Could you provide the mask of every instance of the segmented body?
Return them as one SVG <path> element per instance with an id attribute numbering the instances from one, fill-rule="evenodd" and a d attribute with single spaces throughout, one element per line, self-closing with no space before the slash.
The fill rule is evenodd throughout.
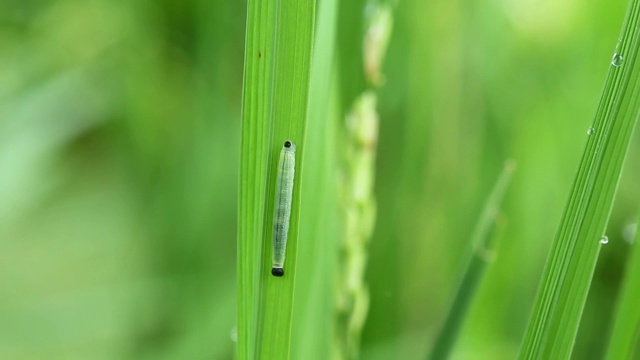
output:
<path id="1" fill-rule="evenodd" d="M 279 157 L 274 207 L 273 228 L 272 257 L 272 274 L 275 276 L 284 276 L 284 266 L 290 219 L 292 201 L 295 166 L 295 145 L 290 141 L 285 141 Z"/>

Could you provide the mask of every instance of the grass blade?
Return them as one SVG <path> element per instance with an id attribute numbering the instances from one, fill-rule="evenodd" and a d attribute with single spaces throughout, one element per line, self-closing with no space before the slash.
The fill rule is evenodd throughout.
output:
<path id="1" fill-rule="evenodd" d="M 295 293 L 291 358 L 295 359 L 322 360 L 331 358 L 334 323 L 327 320 L 333 318 L 334 306 L 334 295 L 333 282 L 337 274 L 335 265 L 337 256 L 336 247 L 340 235 L 338 223 L 336 185 L 337 156 L 336 133 L 338 121 L 335 70 L 335 48 L 337 13 L 337 0 L 323 0 L 318 2 L 318 9 L 311 77 L 308 124 L 307 128 L 305 162 L 312 165 L 306 167 L 304 175 L 301 179 L 304 205 L 301 209 L 300 236 Z"/>
<path id="2" fill-rule="evenodd" d="M 570 357 L 600 248 L 600 241 L 607 224 L 623 163 L 640 104 L 640 64 L 638 60 L 640 44 L 640 33 L 635 30 L 640 24 L 640 1 L 632 0 L 628 9 L 621 36 L 616 48 L 593 125 L 587 132 L 589 137 L 549 257 L 546 263 L 533 314 L 530 320 L 520 355 L 520 359 L 546 359 L 550 358 L 565 359 Z"/>
<path id="3" fill-rule="evenodd" d="M 312 49 L 315 8 L 315 0 L 251 0 L 248 5 L 243 104 L 240 185 L 238 257 L 238 295 L 239 299 L 238 338 L 238 358 L 243 359 L 263 358 L 284 359 L 289 357 L 300 204 L 300 179 L 303 173 L 304 163 L 299 160 L 296 165 L 296 179 L 294 186 L 285 277 L 275 279 L 270 273 L 271 232 L 277 160 L 279 150 L 286 139 L 292 140 L 297 146 L 297 158 L 304 159 L 304 144 L 309 86 L 310 60 Z"/>
<path id="4" fill-rule="evenodd" d="M 634 244 L 631 245 L 633 249 L 627 264 L 626 273 L 621 289 L 620 298 L 618 302 L 615 318 L 607 352 L 606 359 L 612 360 L 623 359 L 632 359 L 640 330 L 640 306 L 638 306 L 638 299 L 640 299 L 640 251 L 637 245 L 639 232 L 636 231 Z"/>
<path id="5" fill-rule="evenodd" d="M 507 162 L 492 191 L 479 218 L 469 244 L 469 251 L 463 263 L 463 268 L 461 279 L 452 303 L 429 357 L 433 360 L 448 359 L 467 314 L 468 309 L 476 293 L 478 287 L 488 266 L 495 256 L 495 228 L 499 212 L 499 208 L 515 169 L 515 162 Z"/>

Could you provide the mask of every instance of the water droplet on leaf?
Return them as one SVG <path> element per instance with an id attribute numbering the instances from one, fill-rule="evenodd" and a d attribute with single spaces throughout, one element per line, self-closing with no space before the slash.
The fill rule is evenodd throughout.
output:
<path id="1" fill-rule="evenodd" d="M 614 53 L 611 63 L 613 66 L 617 67 L 621 66 L 624 60 L 623 56 L 622 55 L 618 53 Z"/>

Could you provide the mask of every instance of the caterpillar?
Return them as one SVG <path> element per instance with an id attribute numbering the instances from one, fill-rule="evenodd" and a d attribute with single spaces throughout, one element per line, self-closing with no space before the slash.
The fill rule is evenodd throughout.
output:
<path id="1" fill-rule="evenodd" d="M 284 275 L 284 266 L 289 228 L 291 210 L 293 189 L 295 168 L 295 153 L 296 147 L 290 140 L 284 142 L 279 158 L 274 206 L 273 227 L 272 254 L 272 268 L 271 272 L 273 276 L 280 277 Z"/>

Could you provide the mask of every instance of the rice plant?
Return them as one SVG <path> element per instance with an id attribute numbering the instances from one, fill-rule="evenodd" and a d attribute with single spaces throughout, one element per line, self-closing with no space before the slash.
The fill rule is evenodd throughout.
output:
<path id="1" fill-rule="evenodd" d="M 632 131 L 637 115 L 637 2 L 520 1 L 300 0 L 207 1 L 9 0 L 0 1 L 0 359 L 423 359 L 427 357 L 457 359 L 576 358 L 632 359 L 637 355 L 636 270 L 640 148 Z M 286 139 L 296 144 L 296 163 L 290 215 L 283 277 L 272 276 L 272 249 L 276 201 L 279 153 Z M 502 201 L 491 195 L 506 158 L 518 164 Z M 486 239 L 495 256 L 469 250 Z"/>

